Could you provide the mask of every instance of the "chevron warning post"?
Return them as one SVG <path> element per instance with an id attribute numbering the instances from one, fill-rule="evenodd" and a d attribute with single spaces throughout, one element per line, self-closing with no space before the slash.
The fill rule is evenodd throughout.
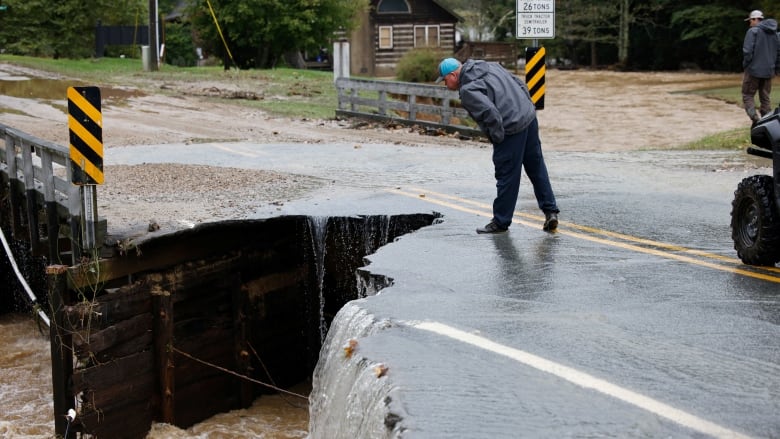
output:
<path id="1" fill-rule="evenodd" d="M 100 89 L 89 85 L 88 87 L 69 87 L 67 91 L 68 105 L 68 120 L 72 177 L 72 183 L 78 185 L 92 185 L 104 183 L 103 161 L 102 119 Z"/>
<path id="2" fill-rule="evenodd" d="M 526 62 L 525 66 L 526 78 L 526 83 L 529 89 L 530 94 L 537 110 L 544 109 L 545 81 L 546 68 L 545 61 L 545 51 L 544 47 L 528 47 L 526 50 Z"/>

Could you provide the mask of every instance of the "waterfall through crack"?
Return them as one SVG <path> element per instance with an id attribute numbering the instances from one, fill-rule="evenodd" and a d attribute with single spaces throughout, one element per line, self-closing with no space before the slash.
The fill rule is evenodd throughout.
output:
<path id="1" fill-rule="evenodd" d="M 312 247 L 314 256 L 317 284 L 317 289 L 319 304 L 319 317 L 320 343 L 324 342 L 327 331 L 327 325 L 325 319 L 325 298 L 324 289 L 325 267 L 326 245 L 328 217 L 318 216 L 308 216 L 308 222 L 309 230 L 312 241 Z"/>

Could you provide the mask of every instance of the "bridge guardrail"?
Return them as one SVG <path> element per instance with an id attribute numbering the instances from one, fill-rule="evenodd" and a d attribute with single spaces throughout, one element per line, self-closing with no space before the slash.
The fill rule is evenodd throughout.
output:
<path id="1" fill-rule="evenodd" d="M 80 188 L 72 184 L 72 171 L 70 165 L 70 152 L 68 148 L 49 141 L 38 138 L 0 123 L 0 133 L 5 141 L 0 143 L 0 169 L 3 179 L 8 185 L 10 216 L 9 220 L 13 235 L 19 240 L 26 232 L 33 254 L 43 254 L 42 243 L 48 243 L 49 256 L 54 260 L 61 253 L 58 244 L 60 223 L 69 223 L 72 236 L 78 243 L 80 234 L 79 220 L 81 213 Z M 46 238 L 40 237 L 40 223 L 38 214 L 41 201 L 46 212 Z M 22 198 L 27 199 L 24 210 Z M 21 213 L 25 210 L 26 216 Z"/>
<path id="2" fill-rule="evenodd" d="M 338 96 L 337 116 L 353 117 L 383 121 L 393 121 L 408 125 L 417 125 L 441 130 L 452 133 L 457 132 L 467 136 L 484 137 L 484 134 L 476 127 L 461 123 L 470 117 L 464 108 L 451 105 L 460 99 L 458 93 L 441 86 L 403 82 L 346 78 L 342 77 L 335 80 Z"/>

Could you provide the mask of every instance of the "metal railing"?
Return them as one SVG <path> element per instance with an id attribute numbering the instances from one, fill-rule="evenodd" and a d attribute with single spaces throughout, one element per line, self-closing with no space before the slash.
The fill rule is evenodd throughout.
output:
<path id="1" fill-rule="evenodd" d="M 440 129 L 447 132 L 457 132 L 465 135 L 483 137 L 484 135 L 477 127 L 464 124 L 470 117 L 464 108 L 452 105 L 460 100 L 458 93 L 441 86 L 403 82 L 367 80 L 368 79 L 336 78 L 335 84 L 338 94 L 338 103 L 337 116 L 354 117 L 374 120 L 398 122 L 407 125 L 417 125 L 429 128 Z"/>

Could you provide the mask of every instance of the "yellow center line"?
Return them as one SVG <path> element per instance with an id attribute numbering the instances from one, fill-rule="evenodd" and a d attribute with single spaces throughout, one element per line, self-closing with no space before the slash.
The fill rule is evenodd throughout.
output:
<path id="1" fill-rule="evenodd" d="M 557 233 L 601 244 L 665 258 L 772 282 L 780 283 L 780 277 L 769 274 L 757 272 L 732 266 L 724 265 L 724 263 L 741 264 L 738 259 L 687 248 L 677 245 L 659 242 L 646 239 L 567 222 L 560 221 Z M 410 188 L 409 190 L 389 189 L 389 192 L 447 207 L 460 211 L 490 218 L 492 214 L 492 205 L 419 188 Z M 532 227 L 538 227 L 543 217 L 536 215 L 516 213 L 513 222 Z M 760 267 L 760 269 L 771 272 L 780 272 L 776 267 Z M 711 259 L 722 263 L 698 259 L 693 256 Z M 525 221 L 517 217 L 532 219 L 538 222 Z M 614 241 L 606 238 L 619 239 L 626 242 Z M 653 248 L 643 247 L 638 244 L 650 246 Z M 467 207 L 462 204 L 474 206 L 475 208 Z M 605 238 L 593 235 L 601 235 Z"/>

